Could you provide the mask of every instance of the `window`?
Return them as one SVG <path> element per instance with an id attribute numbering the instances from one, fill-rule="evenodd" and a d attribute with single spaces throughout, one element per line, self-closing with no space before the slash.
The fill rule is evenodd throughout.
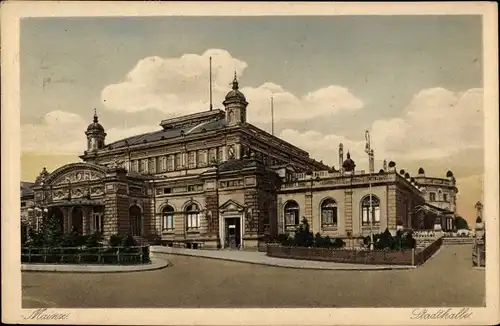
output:
<path id="1" fill-rule="evenodd" d="M 195 189 L 197 188 L 193 185 L 188 185 L 187 187 L 187 191 L 190 192 L 197 190 Z"/>
<path id="2" fill-rule="evenodd" d="M 216 157 L 217 155 L 216 148 L 215 150 L 214 148 L 209 150 L 209 163 L 211 163 L 215 161 L 216 161 Z"/>
<path id="3" fill-rule="evenodd" d="M 200 226 L 200 214 L 198 205 L 194 203 L 191 204 L 186 207 L 187 222 L 186 224 L 187 226 L 187 230 L 197 230 Z"/>
<path id="4" fill-rule="evenodd" d="M 149 162 L 148 171 L 151 173 L 155 173 L 156 171 L 156 158 L 151 158 L 150 160 L 149 158 Z"/>
<path id="5" fill-rule="evenodd" d="M 173 155 L 169 155 L 167 158 L 167 170 L 169 171 L 173 171 L 174 169 L 174 157 Z"/>
<path id="6" fill-rule="evenodd" d="M 443 194 L 443 201 L 448 202 L 448 195 L 447 194 Z"/>
<path id="7" fill-rule="evenodd" d="M 97 232 L 102 233 L 104 228 L 104 221 L 103 217 L 101 213 L 97 213 L 93 214 L 93 228 L 94 232 Z"/>
<path id="8" fill-rule="evenodd" d="M 140 168 L 139 172 L 141 172 L 141 173 L 146 171 L 146 164 L 145 160 L 141 160 L 140 163 Z"/>
<path id="9" fill-rule="evenodd" d="M 166 171 L 167 169 L 167 157 L 163 156 L 162 158 L 161 156 L 161 168 L 162 172 Z"/>
<path id="10" fill-rule="evenodd" d="M 299 206 L 295 201 L 290 201 L 285 204 L 284 210 L 285 216 L 285 227 L 294 226 L 298 226 L 300 223 L 300 219 L 299 215 L 300 211 Z"/>
<path id="11" fill-rule="evenodd" d="M 205 152 L 203 151 L 198 151 L 198 157 L 197 162 L 199 167 L 204 166 L 206 165 L 205 158 Z"/>
<path id="12" fill-rule="evenodd" d="M 172 193 L 172 189 L 170 188 L 163 188 L 163 192 L 164 194 L 168 194 Z"/>
<path id="13" fill-rule="evenodd" d="M 321 207 L 321 213 L 322 225 L 325 226 L 337 226 L 338 221 L 337 214 L 337 206 L 336 202 L 332 199 L 327 199 L 322 202 Z"/>
<path id="14" fill-rule="evenodd" d="M 430 192 L 429 195 L 429 200 L 432 201 L 436 201 L 436 194 L 434 192 Z"/>
<path id="15" fill-rule="evenodd" d="M 380 222 L 380 201 L 378 197 L 371 195 L 371 214 L 370 211 L 370 196 L 366 196 L 362 201 L 361 205 L 362 217 L 362 226 L 370 226 L 372 221 L 374 225 L 378 225 Z"/>
<path id="16" fill-rule="evenodd" d="M 195 168 L 196 166 L 195 157 L 196 159 L 196 152 L 189 152 L 188 155 L 188 167 L 191 168 Z"/>
<path id="17" fill-rule="evenodd" d="M 162 229 L 163 231 L 172 230 L 174 229 L 174 211 L 173 207 L 170 206 L 166 206 L 162 211 Z"/>
<path id="18" fill-rule="evenodd" d="M 175 169 L 177 169 L 181 168 L 182 164 L 182 153 L 181 155 L 180 153 L 175 155 Z"/>
<path id="19" fill-rule="evenodd" d="M 218 150 L 217 158 L 218 162 L 222 162 L 224 158 L 224 147 L 219 147 Z"/>
<path id="20" fill-rule="evenodd" d="M 22 201 L 24 202 L 21 202 L 21 207 L 26 207 L 26 202 Z"/>

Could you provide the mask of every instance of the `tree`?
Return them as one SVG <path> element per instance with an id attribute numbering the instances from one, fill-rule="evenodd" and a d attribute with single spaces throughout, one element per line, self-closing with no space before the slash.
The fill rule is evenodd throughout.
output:
<path id="1" fill-rule="evenodd" d="M 464 218 L 460 216 L 456 216 L 455 221 L 455 225 L 457 230 L 468 229 L 469 229 L 468 223 Z"/>

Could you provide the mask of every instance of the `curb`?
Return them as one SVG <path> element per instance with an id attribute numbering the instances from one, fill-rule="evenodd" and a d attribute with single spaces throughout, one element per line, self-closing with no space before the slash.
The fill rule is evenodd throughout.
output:
<path id="1" fill-rule="evenodd" d="M 404 270 L 414 269 L 418 266 L 411 266 L 401 265 L 400 267 L 386 266 L 359 268 L 347 268 L 343 267 L 337 268 L 328 267 L 306 266 L 293 266 L 282 264 L 274 263 L 260 262 L 245 260 L 240 260 L 232 258 L 217 257 L 196 255 L 186 253 L 172 252 L 167 252 L 157 251 L 151 248 L 151 253 L 162 254 L 167 254 L 200 258 L 209 259 L 227 261 L 240 263 L 272 267 L 295 269 L 310 270 L 333 271 L 369 271 Z"/>
<path id="2" fill-rule="evenodd" d="M 65 264 L 67 265 L 59 264 L 21 264 L 21 272 L 46 272 L 69 273 L 115 273 L 138 272 L 158 270 L 165 268 L 171 265 L 170 261 L 163 259 L 158 259 L 152 258 L 150 264 L 136 265 L 83 265 Z"/>

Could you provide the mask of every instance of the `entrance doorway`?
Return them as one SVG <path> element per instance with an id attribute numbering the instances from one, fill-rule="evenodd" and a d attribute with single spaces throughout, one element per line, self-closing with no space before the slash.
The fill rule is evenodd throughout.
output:
<path id="1" fill-rule="evenodd" d="M 142 226 L 142 212 L 140 207 L 136 205 L 134 205 L 129 208 L 130 226 L 130 231 L 132 236 L 141 236 Z"/>
<path id="2" fill-rule="evenodd" d="M 241 244 L 241 233 L 240 218 L 225 218 L 225 233 L 226 237 L 225 242 L 225 247 L 231 249 L 239 249 Z"/>
<path id="3" fill-rule="evenodd" d="M 72 211 L 71 218 L 71 232 L 76 234 L 79 235 L 83 235 L 83 211 L 81 207 L 74 207 Z"/>

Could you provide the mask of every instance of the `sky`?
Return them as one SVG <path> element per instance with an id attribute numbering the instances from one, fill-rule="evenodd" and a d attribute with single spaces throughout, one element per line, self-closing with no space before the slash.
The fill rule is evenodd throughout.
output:
<path id="1" fill-rule="evenodd" d="M 45 165 L 50 172 L 62 164 L 78 161 L 86 146 L 85 128 L 91 122 L 95 107 L 107 134 L 106 142 L 159 129 L 161 119 L 209 109 L 209 57 L 213 57 L 213 107 L 223 109 L 222 102 L 236 71 L 242 92 L 248 97 L 248 121 L 267 131 L 271 130 L 270 97 L 274 98 L 275 135 L 308 151 L 313 158 L 338 168 L 338 146 L 341 141 L 360 169 L 366 169 L 368 162 L 364 149 L 364 132 L 369 129 L 375 156 L 376 170 L 381 169 L 383 159 L 396 162 L 397 169 L 404 169 L 415 175 L 421 166 L 429 176 L 444 177 L 448 170 L 453 171 L 459 185 L 458 212 L 471 222 L 475 219 L 474 203 L 482 199 L 482 175 L 484 170 L 482 25 L 480 16 L 365 16 L 143 17 L 23 18 L 20 28 L 22 181 L 33 180 Z"/>

